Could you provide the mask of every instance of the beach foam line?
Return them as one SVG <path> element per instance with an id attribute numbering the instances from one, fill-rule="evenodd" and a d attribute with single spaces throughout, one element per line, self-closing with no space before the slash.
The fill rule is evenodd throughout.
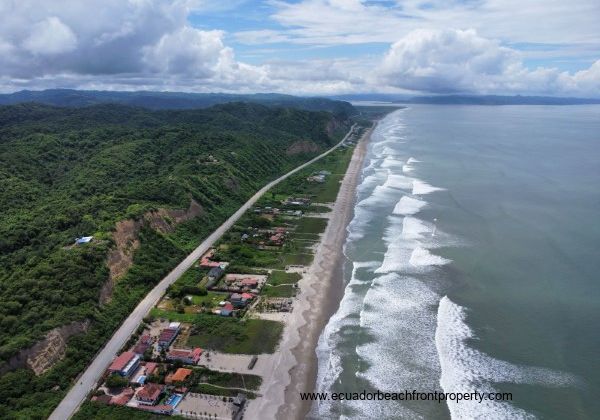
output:
<path id="1" fill-rule="evenodd" d="M 412 252 L 408 263 L 412 266 L 417 267 L 438 266 L 447 264 L 451 262 L 451 260 L 433 254 L 428 250 L 418 245 Z"/>
<path id="2" fill-rule="evenodd" d="M 389 188 L 393 188 L 405 190 L 410 190 L 413 186 L 413 178 L 408 177 L 401 175 L 389 174 L 387 179 L 383 186 Z"/>
<path id="3" fill-rule="evenodd" d="M 393 214 L 398 215 L 413 215 L 417 213 L 424 207 L 428 204 L 424 201 L 420 200 L 407 196 L 402 196 L 393 209 Z"/>
<path id="4" fill-rule="evenodd" d="M 407 160 L 407 164 L 420 163 L 421 161 L 416 159 L 412 157 L 411 157 Z"/>
<path id="5" fill-rule="evenodd" d="M 365 361 L 366 369 L 358 372 L 356 376 L 367 381 L 375 388 L 385 391 L 393 391 L 397 389 L 412 388 L 434 390 L 439 388 L 438 381 L 440 370 L 434 338 L 436 323 L 436 312 L 432 309 L 440 299 L 439 295 L 430 289 L 426 283 L 413 277 L 391 273 L 375 278 L 371 287 L 365 295 L 363 307 L 360 314 L 360 326 L 368 332 L 371 339 L 367 343 L 356 345 L 356 352 L 361 359 Z M 362 415 L 353 418 L 399 418 L 399 414 L 388 410 L 408 410 L 408 408 L 379 401 L 375 402 L 364 401 L 356 405 Z M 421 418 L 415 413 L 406 412 L 407 418 Z M 375 412 L 381 416 L 374 417 Z"/>
<path id="6" fill-rule="evenodd" d="M 364 292 L 360 292 L 369 283 L 358 279 L 358 270 L 373 268 L 379 265 L 378 261 L 353 262 L 351 278 L 346 287 L 338 309 L 326 325 L 319 339 L 316 350 L 319 362 L 316 392 L 330 392 L 332 385 L 336 382 L 343 371 L 342 360 L 343 356 L 339 344 L 343 337 L 339 335 L 342 328 L 359 324 L 359 314 L 363 304 Z M 319 414 L 329 413 L 331 409 L 331 401 L 321 401 L 317 403 Z"/>
<path id="7" fill-rule="evenodd" d="M 463 392 L 468 389 L 476 389 L 480 392 L 496 392 L 491 383 L 503 382 L 542 385 L 550 387 L 562 387 L 575 386 L 579 381 L 575 376 L 545 368 L 521 366 L 494 358 L 469 346 L 466 342 L 476 336 L 466 322 L 466 310 L 445 296 L 439 302 L 435 339 L 441 370 L 440 384 L 445 392 Z M 460 403 L 448 401 L 448 406 L 452 419 L 501 419 L 508 418 L 525 419 L 536 418 L 532 414 L 507 402 L 493 401 L 461 401 Z"/>
<path id="8" fill-rule="evenodd" d="M 413 183 L 412 194 L 415 195 L 419 195 L 428 194 L 437 191 L 444 190 L 443 188 L 435 187 L 431 185 L 424 181 L 417 179 L 413 179 Z"/>

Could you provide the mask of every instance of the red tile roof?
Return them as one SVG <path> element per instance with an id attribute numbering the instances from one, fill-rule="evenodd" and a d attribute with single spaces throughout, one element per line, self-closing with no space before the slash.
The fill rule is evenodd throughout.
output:
<path id="1" fill-rule="evenodd" d="M 258 284 L 258 280 L 251 278 L 244 278 L 246 279 L 242 279 L 241 282 L 242 285 L 253 285 Z"/>
<path id="2" fill-rule="evenodd" d="M 127 388 L 124 390 L 119 394 L 111 398 L 110 403 L 110 404 L 115 405 L 119 405 L 121 406 L 127 404 L 133 395 L 134 393 L 133 389 L 129 388 Z"/>
<path id="3" fill-rule="evenodd" d="M 192 369 L 182 368 L 178 368 L 177 371 L 167 376 L 166 380 L 166 383 L 182 382 L 186 380 L 192 373 Z"/>
<path id="4" fill-rule="evenodd" d="M 145 374 L 147 375 L 151 375 L 156 369 L 158 365 L 154 362 L 147 362 L 145 365 L 145 370 L 146 368 Z"/>
<path id="5" fill-rule="evenodd" d="M 136 355 L 134 352 L 130 351 L 125 351 L 127 352 L 124 352 L 115 359 L 111 364 L 109 368 L 109 370 L 114 372 L 119 371 L 120 371 L 126 367 L 127 365 Z"/>
<path id="6" fill-rule="evenodd" d="M 229 302 L 227 302 L 223 307 L 223 309 L 232 311 L 233 309 L 234 311 L 234 306 Z"/>
<path id="7" fill-rule="evenodd" d="M 163 387 L 162 385 L 150 383 L 143 386 L 141 390 L 137 394 L 137 399 L 139 400 L 151 402 L 155 401 L 160 395 L 162 393 Z"/>
<path id="8" fill-rule="evenodd" d="M 249 299 L 253 299 L 254 297 L 254 295 L 250 293 L 242 293 L 242 298 Z"/>
<path id="9" fill-rule="evenodd" d="M 161 341 L 169 341 L 179 332 L 175 329 L 163 329 L 161 332 L 158 340 Z"/>

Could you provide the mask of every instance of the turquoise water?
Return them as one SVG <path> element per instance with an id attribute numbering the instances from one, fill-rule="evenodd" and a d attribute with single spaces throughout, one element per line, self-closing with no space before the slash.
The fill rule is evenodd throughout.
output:
<path id="1" fill-rule="evenodd" d="M 365 162 L 354 219 L 348 227 L 346 280 L 347 286 L 339 310 L 329 322 L 320 340 L 318 389 L 322 391 L 405 390 L 458 392 L 485 391 L 512 392 L 512 402 L 459 403 L 370 401 L 321 402 L 312 409 L 313 418 L 505 418 L 600 419 L 600 162 L 600 106 L 507 106 L 503 107 L 411 105 L 408 109 L 397 111 L 382 120 L 374 133 Z"/>

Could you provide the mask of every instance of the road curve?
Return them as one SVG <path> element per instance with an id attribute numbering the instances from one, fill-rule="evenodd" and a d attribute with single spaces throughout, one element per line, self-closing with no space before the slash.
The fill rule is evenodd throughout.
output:
<path id="1" fill-rule="evenodd" d="M 268 190 L 290 176 L 322 158 L 341 146 L 347 140 L 356 124 L 354 124 L 344 138 L 334 146 L 325 152 L 278 178 L 268 183 L 256 193 L 196 248 L 149 292 L 117 330 L 87 368 L 50 416 L 49 420 L 64 420 L 70 418 L 76 412 L 87 396 L 90 390 L 94 388 L 107 367 L 137 328 L 147 314 L 158 302 L 165 292 L 167 288 L 189 269 L 224 233 L 233 226 L 236 221 Z"/>

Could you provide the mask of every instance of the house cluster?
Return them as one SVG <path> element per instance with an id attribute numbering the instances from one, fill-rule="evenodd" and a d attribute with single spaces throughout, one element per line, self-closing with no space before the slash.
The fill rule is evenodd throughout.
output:
<path id="1" fill-rule="evenodd" d="M 226 317 L 233 316 L 237 315 L 238 311 L 245 309 L 254 299 L 255 295 L 251 293 L 244 292 L 242 293 L 233 293 L 229 296 L 227 300 L 219 301 L 219 308 L 215 309 L 214 313 Z"/>
<path id="2" fill-rule="evenodd" d="M 149 333 L 142 335 L 131 351 L 125 351 L 115 358 L 106 371 L 107 381 L 101 389 L 109 391 L 92 398 L 97 401 L 115 405 L 125 405 L 159 414 L 172 415 L 178 404 L 185 396 L 188 390 L 184 385 L 193 373 L 192 369 L 185 367 L 174 368 L 173 364 L 178 363 L 185 365 L 197 365 L 200 361 L 203 352 L 202 348 L 182 349 L 174 348 L 173 344 L 176 338 L 181 331 L 181 324 L 177 322 L 170 322 L 167 327 L 161 329 L 155 340 Z M 155 349 L 164 356 L 165 363 L 142 360 L 143 355 L 150 349 Z M 125 380 L 126 386 L 121 386 L 116 394 L 108 386 L 110 377 L 116 377 Z M 164 377 L 164 384 L 159 383 L 158 377 L 159 367 L 162 372 L 174 370 Z"/>
<path id="3" fill-rule="evenodd" d="M 222 262 L 213 260 L 215 252 L 215 249 L 210 249 L 202 256 L 199 262 L 199 266 L 202 268 L 211 269 L 217 267 L 223 269 L 227 267 L 228 263 L 226 262 Z"/>
<path id="4" fill-rule="evenodd" d="M 274 245 L 277 246 L 281 246 L 284 244 L 287 234 L 287 229 L 286 229 L 282 227 L 277 227 L 274 231 L 270 231 L 271 235 L 269 238 L 269 242 Z"/>
<path id="5" fill-rule="evenodd" d="M 324 183 L 326 180 L 327 176 L 331 175 L 331 172 L 323 170 L 318 172 L 317 172 L 308 177 L 307 176 L 307 181 L 311 182 Z"/>
<path id="6" fill-rule="evenodd" d="M 287 206 L 307 206 L 311 204 L 311 200 L 309 198 L 297 197 L 289 197 L 281 203 Z"/>
<path id="7" fill-rule="evenodd" d="M 227 274 L 222 282 L 220 283 L 218 288 L 214 288 L 214 290 L 237 293 L 241 293 L 245 292 L 254 294 L 258 294 L 263 285 L 264 281 L 263 276 L 259 276 L 238 274 Z"/>
<path id="8" fill-rule="evenodd" d="M 299 217 L 303 214 L 301 210 L 290 210 L 292 209 L 285 210 L 277 208 L 269 207 L 259 208 L 261 207 L 257 207 L 252 210 L 256 214 L 277 215 L 279 214 L 291 216 L 295 216 Z"/>

